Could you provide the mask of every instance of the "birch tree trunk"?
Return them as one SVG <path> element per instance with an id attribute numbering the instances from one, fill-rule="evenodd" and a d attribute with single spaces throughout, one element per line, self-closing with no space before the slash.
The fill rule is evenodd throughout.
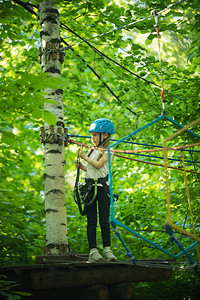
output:
<path id="1" fill-rule="evenodd" d="M 66 212 L 65 189 L 65 155 L 63 142 L 57 135 L 53 135 L 53 139 L 45 144 L 45 172 L 44 177 L 45 199 L 46 227 L 46 254 L 60 254 L 68 251 L 68 244 L 67 229 Z M 41 2 L 39 5 L 39 14 L 41 29 L 41 63 L 43 72 L 47 72 L 49 76 L 61 78 L 61 71 L 60 38 L 60 22 L 58 10 L 48 2 Z M 64 130 L 63 94 L 63 90 L 58 85 L 58 89 L 47 88 L 44 90 L 46 99 L 50 99 L 56 102 L 55 104 L 45 102 L 44 109 L 53 113 L 57 117 L 57 122 L 54 127 L 44 123 L 44 135 L 49 136 L 54 130 L 54 134 L 58 132 L 63 134 Z"/>

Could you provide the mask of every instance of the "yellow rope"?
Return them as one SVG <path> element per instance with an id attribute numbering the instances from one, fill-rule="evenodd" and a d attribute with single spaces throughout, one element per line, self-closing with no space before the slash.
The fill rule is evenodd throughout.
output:
<path id="1" fill-rule="evenodd" d="M 191 233 L 176 225 L 172 223 L 171 218 L 171 212 L 170 199 L 170 195 L 169 178 L 168 167 L 167 150 L 168 150 L 167 146 L 167 142 L 175 138 L 179 135 L 183 133 L 189 128 L 199 123 L 200 123 L 200 118 L 186 126 L 178 131 L 172 135 L 166 138 L 163 142 L 163 151 L 165 167 L 166 187 L 166 192 L 167 212 L 167 219 L 165 225 L 167 224 L 177 231 L 178 231 L 192 238 L 193 238 L 193 240 L 200 242 L 200 238 L 197 237 L 195 232 L 194 230 L 194 234 L 191 234 Z M 190 189 L 186 189 L 186 192 L 188 196 L 189 190 Z M 191 208 L 191 204 L 189 204 L 190 210 Z M 184 168 L 184 174 L 186 174 L 185 170 Z M 193 231 L 194 229 L 194 223 L 193 225 Z M 197 254 L 198 256 L 198 260 L 199 258 L 199 254 Z M 193 217 L 190 218 L 193 220 Z M 184 167 L 185 169 L 185 164 Z"/>
<path id="2" fill-rule="evenodd" d="M 192 210 L 190 196 L 189 189 L 188 185 L 186 172 L 185 167 L 185 162 L 184 158 L 183 151 L 181 151 L 181 156 L 182 168 L 183 168 L 182 172 L 184 177 L 184 181 L 186 190 L 186 192 L 188 203 L 189 208 L 190 212 L 191 220 L 194 236 L 197 237 L 196 234 L 194 223 Z M 200 256 L 199 247 L 200 246 L 196 245 L 197 254 L 198 262 L 200 262 Z"/>
<path id="3" fill-rule="evenodd" d="M 166 192 L 167 208 L 167 223 L 171 223 L 171 213 L 170 200 L 170 196 L 169 181 L 169 177 L 168 166 L 167 151 L 166 142 L 164 139 L 163 146 L 164 158 L 165 170 L 166 186 Z"/>
<path id="4" fill-rule="evenodd" d="M 164 140 L 166 141 L 166 142 L 173 139 L 184 132 L 191 127 L 199 123 L 200 123 L 200 118 L 198 119 L 186 126 L 181 129 L 175 133 L 171 136 L 170 136 Z"/>

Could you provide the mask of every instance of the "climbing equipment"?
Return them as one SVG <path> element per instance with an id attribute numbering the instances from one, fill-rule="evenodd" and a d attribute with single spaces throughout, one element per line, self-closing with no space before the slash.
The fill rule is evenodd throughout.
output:
<path id="1" fill-rule="evenodd" d="M 75 185 L 74 190 L 74 199 L 77 204 L 79 208 L 81 215 L 86 215 L 87 211 L 87 207 L 93 203 L 97 195 L 97 190 L 98 186 L 103 187 L 106 191 L 109 196 L 109 186 L 107 185 L 108 177 L 107 175 L 105 178 L 96 178 L 94 179 L 86 178 L 84 183 L 78 183 L 79 177 L 78 175 Z M 92 198 L 91 200 L 89 196 L 90 192 L 94 189 L 94 192 Z M 82 207 L 83 204 L 83 209 Z"/>
<path id="2" fill-rule="evenodd" d="M 92 132 L 98 132 L 100 135 L 99 142 L 97 146 L 98 147 L 104 143 L 109 137 L 109 136 L 110 135 L 115 133 L 115 131 L 114 124 L 109 119 L 103 118 L 102 118 L 95 120 L 90 126 L 89 130 L 90 134 Z M 108 136 L 102 140 L 102 133 L 106 133 L 110 134 Z"/>
<path id="3" fill-rule="evenodd" d="M 110 134 L 114 134 L 115 132 L 114 124 L 109 119 L 103 118 L 102 118 L 95 120 L 90 126 L 89 131 L 90 133 L 93 132 L 105 133 L 106 132 Z"/>
<path id="4" fill-rule="evenodd" d="M 78 206 L 81 216 L 86 215 L 87 211 L 87 207 L 93 203 L 97 195 L 97 187 L 99 186 L 103 187 L 106 191 L 109 196 L 109 186 L 107 185 L 108 179 L 108 174 L 106 177 L 102 178 L 93 178 L 95 179 L 89 178 L 85 178 L 85 182 L 81 183 L 79 182 L 80 174 L 80 158 L 79 153 L 80 149 L 79 148 L 77 159 L 77 165 L 78 163 L 76 179 L 74 187 L 74 198 L 75 202 Z M 92 190 L 93 189 L 94 189 L 94 192 L 91 200 L 89 197 L 89 195 Z M 88 157 L 90 154 L 89 152 Z"/>
<path id="5" fill-rule="evenodd" d="M 155 25 L 154 25 L 156 28 L 157 33 L 158 47 L 159 58 L 160 68 L 161 84 L 161 90 L 162 106 L 163 114 L 165 114 L 165 102 L 166 102 L 164 94 L 163 80 L 162 75 L 162 69 L 161 52 L 160 45 L 159 32 L 158 19 L 158 15 L 156 11 L 154 12 L 155 20 Z"/>
<path id="6" fill-rule="evenodd" d="M 115 131 L 114 124 L 109 119 L 103 118 L 102 118 L 95 120 L 90 126 L 89 130 L 90 134 L 92 132 L 98 132 L 99 134 L 99 142 L 97 146 L 95 147 L 98 147 L 104 143 L 110 136 L 110 135 L 115 133 Z M 102 141 L 102 133 L 108 133 L 109 135 L 105 138 Z"/>
<path id="7" fill-rule="evenodd" d="M 74 188 L 74 194 L 73 194 L 76 205 L 77 204 L 81 215 L 83 215 L 83 209 L 82 211 L 81 201 L 78 191 L 78 186 L 80 174 L 80 159 L 79 152 L 78 150 L 77 161 L 76 162 L 78 166 L 77 167 L 77 171 L 75 183 Z M 80 149 L 79 150 L 80 150 L 82 146 L 80 146 Z"/>
<path id="8" fill-rule="evenodd" d="M 127 136 L 116 142 L 108 147 L 108 155 L 109 173 L 110 191 L 111 213 L 111 224 L 116 234 L 124 247 L 127 251 L 127 255 L 132 259 L 134 264 L 137 261 L 129 250 L 121 237 L 121 236 L 117 230 L 117 226 L 121 227 L 135 235 L 136 237 L 140 238 L 154 247 L 175 259 L 179 258 L 181 255 L 185 254 L 189 260 L 192 266 L 199 274 L 199 268 L 195 265 L 188 252 L 200 242 L 200 239 L 194 235 L 190 234 L 184 230 L 181 232 L 186 233 L 189 237 L 193 238 L 195 242 L 191 245 L 186 248 L 176 241 L 178 240 L 173 237 L 172 228 L 181 231 L 179 227 L 176 226 L 170 222 L 170 212 L 169 187 L 167 186 L 167 197 L 168 215 L 168 219 L 165 225 L 167 232 L 171 237 L 171 238 L 177 245 L 180 249 L 182 251 L 175 255 L 166 249 L 160 246 L 156 243 L 147 238 L 146 238 L 137 232 L 116 219 L 115 214 L 114 205 L 113 184 L 111 164 L 110 154 L 113 148 L 113 147 L 135 135 L 140 132 L 158 122 L 164 119 L 168 120 L 170 123 L 178 125 L 181 129 L 171 137 L 175 137 L 179 134 L 186 131 L 191 133 L 194 136 L 200 139 L 200 135 L 196 134 L 188 129 L 193 123 L 196 124 L 200 122 L 200 119 L 199 119 L 185 127 L 175 121 L 166 115 L 162 114 L 157 118 L 149 123 L 140 128 L 137 129 Z M 166 152 L 168 149 L 166 146 L 166 141 L 172 139 L 168 137 L 163 145 L 163 149 L 165 161 L 165 167 L 167 173 L 167 157 Z M 183 171 L 185 168 L 183 166 Z M 165 183 L 167 184 L 167 179 Z"/>
<path id="9" fill-rule="evenodd" d="M 97 195 L 97 186 L 102 186 L 106 191 L 109 196 L 109 188 L 107 184 L 108 179 L 108 175 L 104 178 L 93 178 L 95 179 L 86 178 L 84 183 L 79 183 L 80 171 L 80 158 L 79 153 L 80 149 L 79 148 L 77 159 L 77 163 L 78 165 L 77 170 L 77 174 L 74 189 L 74 199 L 78 206 L 81 215 L 85 215 L 87 212 L 87 207 L 92 204 L 95 199 Z M 100 139 L 99 143 L 97 147 L 99 146 L 105 141 L 110 137 L 108 135 L 102 142 L 101 135 L 103 133 L 108 133 L 109 135 L 115 133 L 115 130 L 114 125 L 110 120 L 105 118 L 101 118 L 94 121 L 90 126 L 89 132 L 98 132 L 100 135 Z M 89 198 L 90 191 L 94 188 L 94 193 L 92 199 Z M 92 147 L 90 151 L 87 156 L 89 157 L 92 153 L 96 147 Z M 83 144 L 79 145 L 82 147 Z M 83 204 L 83 209 L 82 207 Z"/>

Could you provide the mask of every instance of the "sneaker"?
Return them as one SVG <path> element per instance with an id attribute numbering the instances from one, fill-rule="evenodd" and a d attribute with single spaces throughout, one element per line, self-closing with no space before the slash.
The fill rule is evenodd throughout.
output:
<path id="1" fill-rule="evenodd" d="M 89 262 L 93 262 L 102 261 L 103 259 L 103 258 L 100 254 L 98 250 L 96 248 L 92 248 L 94 249 L 91 249 L 89 255 L 89 260 L 88 258 Z"/>
<path id="2" fill-rule="evenodd" d="M 104 253 L 104 259 L 105 257 L 106 261 L 117 261 L 117 259 L 113 254 L 113 253 L 110 248 L 111 247 L 105 247 L 104 250 L 103 255 Z"/>

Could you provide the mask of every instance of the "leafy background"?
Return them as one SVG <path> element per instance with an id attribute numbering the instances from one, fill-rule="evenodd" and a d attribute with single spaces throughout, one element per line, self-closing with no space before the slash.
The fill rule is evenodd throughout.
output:
<path id="1" fill-rule="evenodd" d="M 102 117 L 107 117 L 114 122 L 116 129 L 115 139 L 119 139 L 150 122 L 162 114 L 162 102 L 160 94 L 161 80 L 158 45 L 154 17 L 149 18 L 118 30 L 114 29 L 145 18 L 174 4 L 172 1 L 114 1 L 99 0 L 89 1 L 54 1 L 60 12 L 63 46 L 70 45 L 65 54 L 65 61 L 62 67 L 62 87 L 64 91 L 65 124 L 71 134 L 88 135 L 88 127 L 93 120 Z M 43 147 L 40 142 L 39 131 L 44 119 L 51 124 L 51 117 L 44 112 L 44 88 L 49 87 L 55 88 L 58 84 L 42 73 L 38 58 L 40 43 L 40 25 L 37 17 L 38 11 L 38 1 L 31 0 L 28 5 L 19 1 L 1 0 L 0 5 L 0 21 L 1 25 L 0 42 L 1 49 L 0 64 L 1 73 L 0 84 L 1 103 L 0 108 L 1 117 L 0 122 L 1 146 L 0 167 L 0 235 L 0 261 L 1 265 L 29 264 L 34 263 L 36 255 L 40 255 L 45 245 L 45 229 L 43 185 L 44 155 Z M 200 24 L 199 1 L 182 1 L 159 15 L 159 21 L 162 67 L 162 74 L 165 92 L 167 115 L 181 124 L 186 125 L 198 118 L 200 110 L 199 105 L 200 84 L 199 69 L 200 57 L 199 38 Z M 170 243 L 169 238 L 164 231 L 163 224 L 166 218 L 165 172 L 163 168 L 116 157 L 112 165 L 114 192 L 120 196 L 115 205 L 116 218 L 163 247 L 177 254 L 178 249 Z M 69 241 L 71 250 L 78 253 L 87 253 L 86 220 L 80 216 L 73 200 L 73 185 L 76 174 L 74 163 L 77 153 L 77 146 L 69 145 L 66 149 L 66 194 Z M 199 280 L 194 273 L 184 269 L 174 271 L 173 278 L 165 283 L 145 283 L 137 284 L 135 289 L 138 299 L 148 296 L 149 299 L 190 299 L 194 294 L 195 285 Z M 170 186 L 173 222 L 191 231 L 191 224 L 182 172 L 170 170 Z M 175 132 L 178 128 L 166 121 L 161 121 L 131 138 L 132 142 L 162 145 L 163 139 Z M 120 229 L 123 238 L 134 255 L 139 259 L 168 259 L 166 255 L 156 250 L 141 240 Z M 200 201 L 199 175 L 189 173 L 187 177 L 189 186 L 196 232 L 199 233 L 200 223 L 199 199 Z M 125 251 L 113 232 L 112 237 L 112 247 L 118 259 L 126 259 Z M 179 145 L 197 143 L 198 139 L 189 134 L 183 134 L 169 145 Z M 143 145 L 120 144 L 115 148 L 124 149 L 146 149 Z M 163 159 L 133 156 L 131 158 L 163 164 Z M 199 161 L 199 154 L 186 152 L 185 159 Z M 185 246 L 191 243 L 186 237 L 176 234 Z M 187 169 L 199 171 L 199 164 L 188 164 Z M 170 152 L 171 159 L 180 156 L 180 152 Z M 199 124 L 191 129 L 199 134 Z M 195 248 L 191 252 L 192 257 L 197 260 Z M 170 162 L 170 166 L 179 166 L 180 162 Z M 87 139 L 77 138 L 78 141 L 90 143 Z M 98 241 L 101 249 L 100 231 L 98 233 Z M 185 257 L 181 257 L 180 262 L 186 262 Z"/>

